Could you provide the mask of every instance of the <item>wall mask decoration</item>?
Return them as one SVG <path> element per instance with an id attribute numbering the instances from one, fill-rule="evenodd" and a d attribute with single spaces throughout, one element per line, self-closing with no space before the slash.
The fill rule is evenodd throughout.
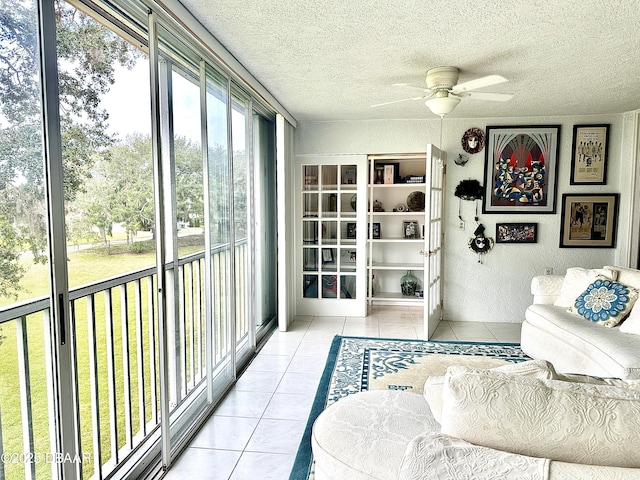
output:
<path id="1" fill-rule="evenodd" d="M 493 238 L 484 236 L 484 232 L 485 228 L 482 224 L 478 224 L 478 226 L 474 232 L 475 237 L 468 240 L 468 245 L 470 250 L 478 254 L 478 263 L 482 263 L 482 255 L 486 254 L 493 248 L 494 242 Z"/>
<path id="2" fill-rule="evenodd" d="M 466 131 L 462 137 L 461 142 L 464 151 L 470 154 L 474 154 L 480 152 L 484 148 L 485 138 L 484 133 L 481 129 L 477 128 L 471 128 Z"/>

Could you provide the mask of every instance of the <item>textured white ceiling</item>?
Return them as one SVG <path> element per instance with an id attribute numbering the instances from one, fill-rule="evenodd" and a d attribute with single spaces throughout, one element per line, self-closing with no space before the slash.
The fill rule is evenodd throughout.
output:
<path id="1" fill-rule="evenodd" d="M 486 117 L 521 117 L 617 113 L 640 109 L 640 0 L 613 1 L 599 0 L 420 0 L 180 0 L 183 4 L 282 104 L 298 120 L 323 120 L 436 118 L 420 100 L 371 109 L 373 104 L 420 95 L 420 90 L 392 85 L 396 83 L 424 84 L 426 71 L 434 66 L 457 66 L 460 70 L 460 82 L 491 74 L 500 74 L 510 81 L 484 90 L 516 94 L 510 102 L 490 102 L 464 98 L 450 117 L 463 118 Z"/>

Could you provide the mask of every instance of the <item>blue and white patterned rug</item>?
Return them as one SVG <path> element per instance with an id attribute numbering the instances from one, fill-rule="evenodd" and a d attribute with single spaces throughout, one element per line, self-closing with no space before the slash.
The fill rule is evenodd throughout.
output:
<path id="1" fill-rule="evenodd" d="M 421 393 L 426 377 L 436 375 L 443 375 L 449 365 L 464 365 L 482 368 L 489 368 L 511 362 L 521 362 L 529 359 L 521 350 L 519 344 L 499 343 L 445 342 L 412 340 L 348 337 L 336 336 L 333 341 L 304 434 L 301 442 L 289 480 L 312 480 L 314 477 L 311 447 L 311 429 L 316 417 L 329 405 L 348 395 L 367 390 L 392 389 L 412 390 Z"/>

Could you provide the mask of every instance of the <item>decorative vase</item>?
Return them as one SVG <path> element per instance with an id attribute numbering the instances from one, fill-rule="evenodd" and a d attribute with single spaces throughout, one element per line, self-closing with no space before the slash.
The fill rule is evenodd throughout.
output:
<path id="1" fill-rule="evenodd" d="M 406 296 L 414 296 L 417 289 L 419 285 L 417 277 L 415 277 L 412 273 L 410 269 L 405 275 L 401 277 L 400 281 L 402 294 Z"/>

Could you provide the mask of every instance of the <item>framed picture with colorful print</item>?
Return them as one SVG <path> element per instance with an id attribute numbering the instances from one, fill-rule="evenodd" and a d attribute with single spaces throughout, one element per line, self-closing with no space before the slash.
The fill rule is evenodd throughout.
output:
<path id="1" fill-rule="evenodd" d="M 608 140 L 609 124 L 601 125 L 574 125 L 573 131 L 572 152 L 570 185 L 602 185 L 606 184 Z"/>
<path id="2" fill-rule="evenodd" d="M 561 219 L 560 242 L 559 247 L 564 248 L 615 248 L 619 194 L 614 194 L 564 194 L 562 198 L 562 214 Z"/>
<path id="3" fill-rule="evenodd" d="M 498 223 L 496 226 L 496 243 L 537 243 L 537 231 L 538 223 Z"/>
<path id="4" fill-rule="evenodd" d="M 486 128 L 486 135 L 483 208 L 483 213 L 552 214 L 556 211 L 558 157 L 560 125 L 541 125 L 539 126 L 490 126 Z"/>

